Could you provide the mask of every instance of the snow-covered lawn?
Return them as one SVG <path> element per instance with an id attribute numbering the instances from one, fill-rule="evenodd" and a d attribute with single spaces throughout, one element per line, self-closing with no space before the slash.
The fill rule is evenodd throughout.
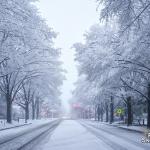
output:
<path id="1" fill-rule="evenodd" d="M 30 120 L 29 119 L 28 123 L 24 123 L 26 122 L 22 119 L 20 119 L 18 123 L 18 121 L 14 121 L 13 119 L 12 124 L 7 123 L 6 120 L 0 120 L 0 131 L 4 129 L 6 129 L 10 128 L 24 125 L 29 124 L 30 124 L 34 121 Z"/>
<path id="2" fill-rule="evenodd" d="M 43 125 L 51 122 L 57 119 L 43 119 L 39 120 L 29 121 L 31 123 L 30 125 L 22 126 L 15 128 L 10 128 L 9 130 L 5 129 L 7 130 L 1 130 L 0 133 L 0 142 L 5 141 L 8 139 L 10 139 L 17 135 L 18 134 L 20 134 L 28 131 Z"/>
<path id="3" fill-rule="evenodd" d="M 129 130 L 143 133 L 144 132 L 148 129 L 147 128 L 143 126 L 131 126 L 119 125 L 118 127 L 120 128 Z"/>
<path id="4" fill-rule="evenodd" d="M 120 127 L 118 128 L 126 129 L 132 131 L 144 133 L 147 129 L 146 126 L 141 126 L 135 125 L 137 126 L 134 125 L 128 126 L 124 124 L 112 123 L 113 124 L 106 123 L 104 124 Z"/>
<path id="5" fill-rule="evenodd" d="M 48 119 L 34 120 L 28 120 L 26 124 L 24 119 L 20 119 L 18 123 L 18 121 L 14 121 L 13 119 L 12 124 L 7 123 L 6 120 L 0 120 L 0 131 L 7 129 L 10 129 L 16 127 L 24 126 L 25 125 L 35 124 L 45 121 L 43 122 L 51 120 L 56 120 L 54 119 Z"/>
<path id="6" fill-rule="evenodd" d="M 32 140 L 37 138 L 40 135 L 49 131 L 50 128 L 54 128 L 52 127 L 58 124 L 56 123 L 59 123 L 59 120 L 57 119 L 52 120 L 46 119 L 48 120 L 42 119 L 43 120 L 39 120 L 35 121 L 31 124 L 27 126 L 23 126 L 7 130 L 0 131 L 0 150 L 16 150 L 30 142 L 33 144 L 31 146 L 37 143 L 32 143 L 33 142 Z"/>
<path id="7" fill-rule="evenodd" d="M 85 120 L 83 121 L 91 122 L 97 124 L 101 124 L 99 123 L 109 125 L 117 127 L 124 129 L 126 129 L 132 131 L 144 133 L 147 129 L 147 127 L 145 126 L 141 126 L 135 125 L 127 126 L 127 125 L 120 122 L 115 122 L 111 124 L 109 123 L 104 122 L 100 122 L 93 120 Z"/>

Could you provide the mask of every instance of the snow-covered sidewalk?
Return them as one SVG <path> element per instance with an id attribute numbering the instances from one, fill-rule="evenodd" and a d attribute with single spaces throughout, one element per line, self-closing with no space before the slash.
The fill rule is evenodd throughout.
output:
<path id="1" fill-rule="evenodd" d="M 40 146 L 35 147 L 35 150 L 100 150 L 98 149 L 107 150 L 112 150 L 109 146 L 95 136 L 90 132 L 85 129 L 85 128 L 75 121 L 71 120 L 65 120 L 67 121 L 63 121 L 54 132 L 50 138 L 49 136 L 49 140 L 48 138 L 45 143 L 44 143 Z"/>

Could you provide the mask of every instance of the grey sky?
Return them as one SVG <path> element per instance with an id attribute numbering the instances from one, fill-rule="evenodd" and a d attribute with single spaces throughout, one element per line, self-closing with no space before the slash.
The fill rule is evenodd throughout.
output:
<path id="1" fill-rule="evenodd" d="M 72 45 L 77 42 L 82 42 L 83 40 L 83 35 L 90 27 L 92 25 L 99 22 L 98 21 L 99 17 L 97 12 L 96 11 L 96 0 L 39 0 L 38 6 L 42 15 L 47 21 L 48 25 L 54 29 L 57 33 L 58 31 L 59 35 L 56 41 L 56 46 L 62 48 L 62 55 L 61 59 L 64 63 L 63 67 L 67 70 L 68 73 L 66 75 L 67 80 L 65 81 L 63 86 L 62 89 L 63 94 L 62 95 L 62 99 L 66 107 L 67 107 L 67 102 L 71 97 L 71 92 L 74 87 L 73 84 L 77 79 L 77 71 L 76 66 L 74 60 L 74 52 L 71 48 Z"/>

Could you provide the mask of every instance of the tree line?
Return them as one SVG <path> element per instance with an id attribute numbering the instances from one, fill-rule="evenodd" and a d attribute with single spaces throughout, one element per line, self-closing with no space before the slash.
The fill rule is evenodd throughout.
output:
<path id="1" fill-rule="evenodd" d="M 76 84 L 76 88 L 73 93 L 74 96 L 73 99 L 80 102 L 85 105 L 95 105 L 96 109 L 98 108 L 102 110 L 100 114 L 103 116 L 105 113 L 106 117 L 106 121 L 114 122 L 114 113 L 117 108 L 121 108 L 125 109 L 125 115 L 127 118 L 127 124 L 130 125 L 133 123 L 133 119 L 137 116 L 143 117 L 143 113 L 147 114 L 147 127 L 150 127 L 150 57 L 150 13 L 149 15 L 150 7 L 150 0 L 136 0 L 138 1 L 130 0 L 131 1 L 121 0 L 117 1 L 111 0 L 97 0 L 98 4 L 98 8 L 100 11 L 100 18 L 101 24 L 93 25 L 88 32 L 85 33 L 85 43 L 79 43 L 73 44 L 76 52 L 75 59 L 78 64 L 79 78 Z"/>

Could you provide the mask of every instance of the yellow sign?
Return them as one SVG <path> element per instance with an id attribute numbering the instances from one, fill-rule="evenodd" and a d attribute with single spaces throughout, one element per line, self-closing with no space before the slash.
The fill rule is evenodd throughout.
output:
<path id="1" fill-rule="evenodd" d="M 118 115 L 122 115 L 124 112 L 125 111 L 121 108 L 120 108 L 116 110 L 116 112 Z"/>

